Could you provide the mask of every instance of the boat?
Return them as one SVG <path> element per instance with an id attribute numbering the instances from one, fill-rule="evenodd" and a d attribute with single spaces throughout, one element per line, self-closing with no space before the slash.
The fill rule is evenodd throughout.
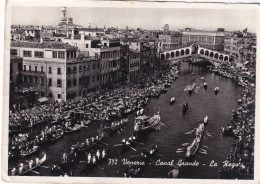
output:
<path id="1" fill-rule="evenodd" d="M 206 78 L 202 77 L 201 76 L 201 80 L 204 80 Z"/>
<path id="2" fill-rule="evenodd" d="M 34 153 L 35 153 L 40 150 L 40 147 L 38 146 L 33 146 L 33 148 L 28 151 L 23 151 L 21 150 L 20 152 L 20 156 L 23 157 L 30 155 Z"/>
<path id="3" fill-rule="evenodd" d="M 170 99 L 170 103 L 173 104 L 175 101 L 175 97 L 173 97 Z"/>
<path id="4" fill-rule="evenodd" d="M 101 133 L 98 137 L 97 135 L 95 139 L 94 137 L 86 139 L 86 141 L 81 143 L 80 144 L 79 142 L 75 145 L 72 146 L 76 148 L 80 151 L 86 150 L 88 149 L 99 143 L 103 138 L 104 137 L 104 133 Z"/>
<path id="5" fill-rule="evenodd" d="M 195 134 L 196 136 L 192 143 L 187 147 L 187 151 L 186 152 L 185 157 L 188 158 L 192 157 L 197 151 L 199 147 L 202 135 L 204 131 L 204 123 L 201 123 L 197 129 L 196 130 Z"/>
<path id="6" fill-rule="evenodd" d="M 153 155 L 158 148 L 159 143 L 158 145 L 158 143 L 156 144 L 155 145 L 145 149 L 143 150 L 145 151 L 141 151 L 140 156 L 141 154 L 141 159 L 147 159 Z"/>
<path id="7" fill-rule="evenodd" d="M 215 87 L 214 91 L 216 95 L 219 91 L 219 87 Z"/>
<path id="8" fill-rule="evenodd" d="M 40 166 L 46 161 L 47 157 L 46 153 L 44 151 L 42 154 L 42 158 L 36 158 L 35 163 L 37 162 L 37 164 L 33 165 L 35 166 L 31 165 L 33 160 L 32 160 L 27 164 L 26 165 L 22 163 L 19 166 L 17 170 L 15 167 L 11 170 L 11 176 L 21 176 L 31 171 L 32 173 L 34 169 Z"/>
<path id="9" fill-rule="evenodd" d="M 67 133 L 74 132 L 80 130 L 82 126 L 78 124 L 75 124 L 74 127 L 67 127 L 67 129 L 63 132 Z"/>
<path id="10" fill-rule="evenodd" d="M 184 91 L 189 91 L 187 92 L 192 93 L 194 90 L 196 86 L 196 83 L 194 83 L 185 87 Z"/>
<path id="11" fill-rule="evenodd" d="M 50 141 L 55 141 L 59 139 L 64 135 L 64 131 L 62 129 L 58 129 L 57 128 L 56 133 L 52 134 L 51 135 Z"/>
<path id="12" fill-rule="evenodd" d="M 168 171 L 168 177 L 171 178 L 177 178 L 179 174 L 179 166 L 176 164 L 174 164 L 173 167 L 172 171 L 171 169 L 169 173 Z"/>
<path id="13" fill-rule="evenodd" d="M 207 124 L 208 122 L 208 116 L 206 115 L 203 120 L 204 124 Z"/>
<path id="14" fill-rule="evenodd" d="M 151 117 L 144 115 L 136 117 L 135 120 L 134 131 L 138 132 L 150 130 L 150 129 L 158 127 L 160 124 L 160 114 L 158 111 L 158 113 Z"/>
<path id="15" fill-rule="evenodd" d="M 186 104 L 183 104 L 183 110 L 182 108 L 184 114 L 188 109 L 189 108 L 188 103 L 184 103 Z"/>
<path id="16" fill-rule="evenodd" d="M 122 151 L 124 151 L 128 148 L 132 146 L 138 138 L 138 134 L 135 132 L 128 138 L 123 138 L 121 142 L 122 144 Z"/>
<path id="17" fill-rule="evenodd" d="M 208 83 L 204 82 L 203 86 L 206 90 L 207 88 L 207 84 Z"/>
<path id="18" fill-rule="evenodd" d="M 135 177 L 139 174 L 140 174 L 141 168 L 137 166 L 131 166 L 130 168 L 125 170 L 124 174 L 125 178 L 127 178 L 130 177 L 128 178 Z"/>

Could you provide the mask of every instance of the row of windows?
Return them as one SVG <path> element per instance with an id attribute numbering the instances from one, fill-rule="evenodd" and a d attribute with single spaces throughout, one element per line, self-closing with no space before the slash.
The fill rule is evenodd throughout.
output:
<path id="1" fill-rule="evenodd" d="M 114 58 L 119 56 L 119 51 L 112 51 L 108 52 L 102 52 L 100 56 L 101 59 L 105 59 Z"/>
<path id="2" fill-rule="evenodd" d="M 54 95 L 50 92 L 48 95 L 48 97 L 52 98 L 53 96 Z M 45 96 L 45 93 L 43 92 L 40 93 L 42 98 L 43 97 Z M 58 99 L 61 99 L 61 94 L 59 94 L 57 95 Z"/>
<path id="3" fill-rule="evenodd" d="M 42 77 L 38 78 L 40 77 L 26 76 L 25 74 L 24 78 L 24 82 L 26 83 L 37 84 L 44 85 L 44 78 Z M 62 81 L 61 79 L 57 79 L 57 87 L 62 87 Z M 53 84 L 52 79 L 49 79 L 48 84 L 48 86 L 53 86 Z"/>
<path id="4" fill-rule="evenodd" d="M 38 66 L 34 66 L 34 72 L 38 72 Z M 52 71 L 52 67 L 49 67 L 48 69 L 48 73 L 50 73 L 51 75 Z M 61 68 L 57 68 L 57 74 L 61 74 Z M 28 67 L 28 71 L 32 71 L 32 67 L 30 64 Z M 25 64 L 23 67 L 24 72 L 25 71 L 27 71 L 27 67 Z M 44 68 L 45 67 L 41 66 L 40 72 L 44 72 Z"/>
<path id="5" fill-rule="evenodd" d="M 84 84 L 88 84 L 90 82 L 90 78 L 92 81 L 92 82 L 96 82 L 95 81 L 99 82 L 100 78 L 100 75 L 95 76 L 94 74 L 92 77 L 90 76 L 85 77 L 87 78 L 79 78 L 79 80 L 76 79 L 76 78 L 72 80 L 68 79 L 67 81 L 67 85 L 68 89 L 70 87 L 77 86 L 77 82 L 80 86 L 81 85 L 84 83 Z"/>
<path id="6" fill-rule="evenodd" d="M 53 51 L 52 53 L 52 57 L 55 58 L 59 58 L 64 59 L 65 57 L 65 52 L 63 51 Z M 34 57 L 37 58 L 44 58 L 44 52 L 40 51 L 34 51 Z M 23 57 L 32 57 L 32 51 L 24 50 L 23 53 Z M 68 58 L 76 58 L 76 54 L 75 51 L 73 52 L 68 52 L 68 56 L 71 56 Z M 17 49 L 11 49 L 10 52 L 11 55 L 18 55 Z"/>

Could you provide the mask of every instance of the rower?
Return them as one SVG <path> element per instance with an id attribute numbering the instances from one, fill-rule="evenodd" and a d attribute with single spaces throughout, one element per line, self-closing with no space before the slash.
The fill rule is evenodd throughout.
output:
<path id="1" fill-rule="evenodd" d="M 128 141 L 127 140 L 125 144 L 128 146 L 130 146 L 132 144 Z"/>
<path id="2" fill-rule="evenodd" d="M 97 140 L 99 140 L 99 136 L 97 134 L 96 139 Z"/>
<path id="3" fill-rule="evenodd" d="M 19 167 L 19 174 L 22 174 L 24 165 L 22 162 Z"/>
<path id="4" fill-rule="evenodd" d="M 34 163 L 33 160 L 30 160 L 29 164 L 29 168 L 32 169 L 33 163 Z"/>
<path id="5" fill-rule="evenodd" d="M 101 154 L 100 153 L 100 149 L 99 151 L 98 149 L 96 154 L 98 161 L 100 158 Z"/>
<path id="6" fill-rule="evenodd" d="M 97 157 L 93 156 L 92 161 L 93 164 L 97 163 L 96 162 L 96 158 Z"/>
<path id="7" fill-rule="evenodd" d="M 39 158 L 37 157 L 35 161 L 36 165 L 40 164 L 39 163 Z"/>
<path id="8" fill-rule="evenodd" d="M 16 170 L 15 166 L 11 171 L 11 176 L 15 176 Z"/>
<path id="9" fill-rule="evenodd" d="M 104 158 L 106 154 L 105 148 L 104 150 L 103 148 L 102 154 L 102 158 Z"/>
<path id="10" fill-rule="evenodd" d="M 92 142 L 93 144 L 95 140 L 95 138 L 94 137 L 91 138 Z"/>
<path id="11" fill-rule="evenodd" d="M 88 156 L 88 165 L 91 161 L 91 153 L 89 153 Z"/>
<path id="12" fill-rule="evenodd" d="M 126 139 L 124 138 L 122 141 L 123 145 L 124 144 L 126 143 Z"/>

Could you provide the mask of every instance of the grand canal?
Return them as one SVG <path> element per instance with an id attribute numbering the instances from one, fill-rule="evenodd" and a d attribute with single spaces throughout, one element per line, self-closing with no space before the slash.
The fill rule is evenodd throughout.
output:
<path id="1" fill-rule="evenodd" d="M 124 177 L 123 173 L 128 166 L 123 164 L 122 159 L 135 160 L 133 156 L 139 154 L 140 150 L 158 142 L 159 142 L 158 152 L 153 157 L 142 169 L 140 177 L 151 178 L 155 177 L 162 178 L 166 178 L 169 171 L 169 166 L 156 166 L 154 162 L 158 160 L 166 162 L 174 161 L 175 163 L 181 160 L 185 161 L 185 152 L 175 152 L 179 148 L 184 148 L 181 144 L 193 142 L 194 134 L 184 134 L 197 127 L 207 114 L 209 118 L 209 123 L 205 129 L 205 133 L 200 145 L 203 149 L 207 150 L 207 154 L 198 153 L 189 162 L 199 161 L 199 166 L 184 166 L 180 168 L 179 178 L 196 178 L 213 179 L 218 178 L 218 170 L 232 146 L 233 141 L 233 137 L 223 137 L 221 133 L 221 127 L 225 127 L 230 122 L 232 109 L 237 108 L 237 101 L 241 96 L 241 89 L 230 80 L 214 74 L 210 72 L 208 68 L 192 65 L 184 62 L 179 65 L 180 74 L 178 79 L 168 89 L 167 93 L 163 94 L 158 98 L 151 98 L 145 108 L 145 115 L 152 115 L 159 110 L 161 115 L 161 119 L 164 124 L 161 129 L 148 132 L 143 135 L 139 141 L 142 144 L 136 144 L 133 146 L 137 151 L 130 149 L 123 153 L 121 151 L 121 147 L 112 146 L 112 149 L 109 155 L 109 159 L 117 159 L 117 165 L 113 165 L 109 164 L 109 160 L 101 163 L 90 171 L 85 169 L 84 163 L 75 164 L 73 171 L 73 176 L 104 177 Z M 79 131 L 66 135 L 61 139 L 41 148 L 47 152 L 47 161 L 43 164 L 46 166 L 51 166 L 52 162 L 56 160 L 60 160 L 63 152 L 69 152 L 71 145 L 75 144 L 97 134 L 96 131 L 101 125 L 106 126 L 111 125 L 108 122 L 92 123 L 88 128 L 83 128 Z M 128 116 L 128 123 L 124 131 L 117 133 L 111 136 L 107 135 L 102 142 L 112 145 L 120 144 L 122 139 L 131 135 L 133 131 L 135 113 Z M 184 87 L 195 82 L 200 88 L 197 93 L 195 92 L 190 95 L 184 91 Z M 41 167 L 35 170 L 43 176 L 50 176 L 54 175 L 50 169 Z M 182 112 L 182 106 L 185 102 L 189 103 L 189 109 L 184 115 Z M 220 86 L 220 91 L 216 96 L 213 90 L 216 86 Z M 217 167 L 208 166 L 213 159 L 215 163 L 219 163 Z M 175 104 L 170 105 L 171 96 L 176 98 Z M 80 160 L 86 160 L 86 156 L 83 152 L 80 156 Z M 91 150 L 101 149 L 103 145 L 101 144 L 95 147 Z M 203 82 L 207 82 L 208 86 L 207 91 L 203 87 Z M 201 75 L 206 79 L 201 80 Z M 34 176 L 34 173 L 29 174 Z"/>

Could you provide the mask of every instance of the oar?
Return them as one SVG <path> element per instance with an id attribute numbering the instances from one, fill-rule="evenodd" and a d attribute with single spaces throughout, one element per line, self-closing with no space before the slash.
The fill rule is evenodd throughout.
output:
<path id="1" fill-rule="evenodd" d="M 143 145 L 145 144 L 143 143 L 133 141 L 135 143 Z"/>
<path id="2" fill-rule="evenodd" d="M 198 151 L 198 152 L 204 154 L 208 154 L 205 152 Z"/>
<path id="3" fill-rule="evenodd" d="M 80 163 L 83 163 L 88 161 L 80 161 Z"/>
<path id="4" fill-rule="evenodd" d="M 187 146 L 191 143 L 183 143 L 182 146 Z"/>
<path id="5" fill-rule="evenodd" d="M 194 155 L 198 157 L 199 158 L 203 158 L 197 155 Z"/>
<path id="6" fill-rule="evenodd" d="M 205 139 L 206 139 L 204 136 L 202 137 Z"/>
<path id="7" fill-rule="evenodd" d="M 115 146 L 122 146 L 124 144 L 115 144 L 117 145 L 112 145 Z"/>
<path id="8" fill-rule="evenodd" d="M 130 148 L 135 151 L 137 151 L 137 150 L 130 146 L 127 146 Z"/>
<path id="9" fill-rule="evenodd" d="M 30 170 L 28 170 L 34 173 L 39 175 L 40 173 L 36 171 Z"/>
<path id="10" fill-rule="evenodd" d="M 132 155 L 131 158 L 136 157 L 141 155 Z"/>
<path id="11" fill-rule="evenodd" d="M 185 151 L 176 151 L 176 153 L 183 153 Z"/>
<path id="12" fill-rule="evenodd" d="M 97 164 L 96 164 L 99 169 L 104 170 L 104 168 L 103 168 Z"/>
<path id="13" fill-rule="evenodd" d="M 208 148 L 207 146 L 203 145 L 203 147 Z"/>
<path id="14" fill-rule="evenodd" d="M 109 146 L 109 144 L 105 143 L 100 141 L 100 143 L 101 143 L 105 145 Z"/>
<path id="15" fill-rule="evenodd" d="M 153 163 L 155 163 L 153 160 L 148 157 L 147 158 Z"/>
<path id="16" fill-rule="evenodd" d="M 46 166 L 41 166 L 39 167 L 46 168 L 50 168 Z"/>
<path id="17" fill-rule="evenodd" d="M 183 150 L 187 148 L 185 148 L 179 148 L 176 150 Z"/>
<path id="18" fill-rule="evenodd" d="M 84 149 L 83 151 L 86 155 L 87 157 L 88 155 Z"/>
<path id="19" fill-rule="evenodd" d="M 201 151 L 208 152 L 204 149 L 200 148 Z"/>

